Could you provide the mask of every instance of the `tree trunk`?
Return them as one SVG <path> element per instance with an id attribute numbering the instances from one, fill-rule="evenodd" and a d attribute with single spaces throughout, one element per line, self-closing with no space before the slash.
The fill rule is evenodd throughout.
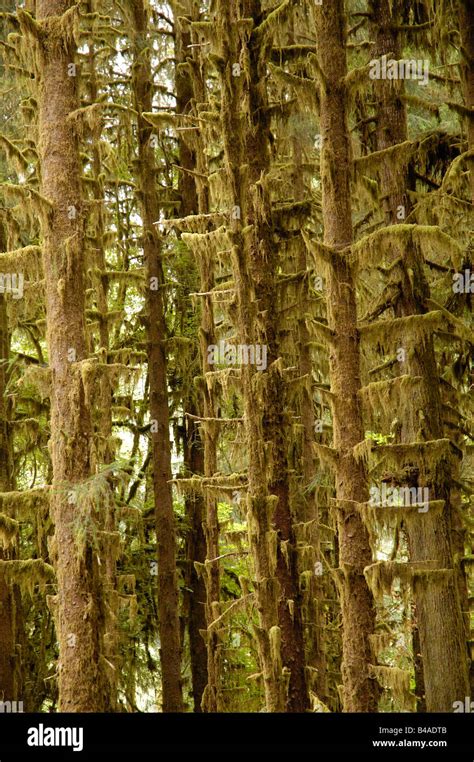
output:
<path id="1" fill-rule="evenodd" d="M 363 462 L 355 459 L 352 448 L 365 439 L 358 394 L 361 385 L 359 345 L 355 291 L 350 265 L 340 250 L 352 243 L 353 237 L 349 180 L 350 176 L 350 139 L 347 121 L 347 93 L 344 79 L 347 73 L 346 50 L 346 19 L 343 0 L 335 0 L 315 7 L 315 16 L 319 63 L 324 79 L 320 89 L 321 171 L 324 243 L 332 248 L 334 253 L 328 273 L 328 324 L 333 333 L 330 354 L 331 391 L 334 396 L 333 411 L 334 447 L 337 451 L 336 488 L 339 546 L 340 587 L 343 628 L 343 650 L 342 671 L 344 694 L 344 710 L 350 712 L 376 712 L 379 691 L 376 682 L 370 675 L 372 656 L 369 637 L 375 630 L 375 616 L 373 599 L 364 576 L 364 568 L 371 563 L 372 557 L 368 536 L 357 506 L 368 499 L 367 478 Z"/>
<path id="2" fill-rule="evenodd" d="M 103 120 L 99 118 L 91 126 L 92 152 L 92 189 L 95 240 L 92 254 L 96 272 L 95 291 L 98 312 L 100 313 L 98 353 L 107 364 L 107 354 L 110 348 L 110 332 L 107 318 L 108 306 L 108 282 L 103 274 L 107 267 L 104 246 L 104 237 L 106 230 L 105 195 L 104 178 L 100 148 L 103 128 Z M 120 635 L 118 627 L 119 613 L 116 562 L 110 543 L 106 541 L 104 549 L 106 556 L 104 566 L 104 590 L 107 600 L 104 628 L 108 638 L 104 642 L 104 655 L 109 665 L 107 672 L 108 685 L 106 711 L 112 712 L 117 710 L 118 690 L 118 682 L 120 671 Z M 100 374 L 97 380 L 96 397 L 94 442 L 98 461 L 102 464 L 111 464 L 114 460 L 114 453 L 112 443 L 112 390 L 109 376 L 106 372 Z M 96 49 L 92 41 L 89 45 L 88 60 L 89 66 L 88 77 L 90 104 L 98 103 L 99 95 L 96 71 Z M 110 497 L 104 508 L 105 515 L 104 528 L 109 537 L 116 536 L 115 503 L 113 496 L 113 482 L 110 478 Z M 89 3 L 88 12 L 93 13 L 93 4 Z"/>
<path id="3" fill-rule="evenodd" d="M 414 582 L 414 596 L 423 670 L 427 712 L 452 711 L 453 701 L 462 700 L 468 694 L 466 637 L 454 567 L 452 540 L 452 507 L 450 497 L 451 473 L 440 464 L 426 476 L 431 484 L 419 482 L 421 474 L 413 474 L 411 486 L 430 487 L 430 500 L 445 499 L 444 511 L 438 516 L 429 510 L 406 523 L 411 562 L 431 561 L 436 569 L 451 571 L 444 584 L 428 577 L 425 585 Z M 419 403 L 411 405 L 405 417 L 400 406 L 400 442 L 410 444 L 422 440 L 440 440 L 444 435 L 439 377 L 432 336 L 420 346 L 409 334 L 402 339 L 407 359 L 406 364 L 409 375 L 419 378 Z M 419 316 L 427 311 L 426 301 L 429 297 L 429 286 L 425 276 L 423 255 L 418 246 L 403 247 L 392 245 L 392 259 L 401 258 L 400 277 L 400 296 L 395 307 L 395 317 Z M 403 99 L 403 81 L 391 82 L 382 79 L 373 81 L 377 103 L 376 139 L 379 151 L 407 141 L 406 107 Z M 391 162 L 383 162 L 379 171 L 380 187 L 387 225 L 396 225 L 411 213 L 410 191 L 411 180 L 406 163 L 401 157 L 395 172 Z M 397 23 L 397 6 L 387 0 L 374 0 L 372 10 L 375 38 L 373 57 L 389 55 L 398 60 L 402 54 Z M 420 409 L 423 414 L 423 426 L 420 425 Z"/>
<path id="4" fill-rule="evenodd" d="M 76 131 L 68 117 L 79 105 L 74 66 L 75 47 L 72 32 L 76 5 L 70 0 L 37 0 L 37 12 L 41 30 L 41 51 L 42 63 L 38 97 L 39 125 L 39 151 L 41 170 L 41 193 L 52 207 L 42 214 L 43 238 L 43 259 L 46 295 L 47 337 L 52 384 L 51 403 L 51 436 L 50 445 L 53 471 L 52 514 L 55 525 L 55 560 L 58 588 L 58 602 L 56 621 L 60 655 L 59 672 L 59 710 L 72 712 L 101 712 L 105 707 L 105 688 L 100 631 L 101 596 L 94 508 L 82 504 L 76 490 L 91 474 L 90 451 L 92 432 L 91 418 L 81 371 L 81 363 L 86 359 L 86 346 L 84 316 L 84 209 L 82 200 L 81 169 Z"/>
<path id="5" fill-rule="evenodd" d="M 464 106 L 472 110 L 466 118 L 468 149 L 474 153 L 474 36 L 474 8 L 471 0 L 462 0 L 459 4 L 459 11 L 460 29 L 463 57 L 461 67 L 461 75 L 463 87 Z M 472 200 L 474 206 L 474 157 L 472 154 L 468 162 Z M 474 696 L 474 659 L 471 658 L 470 675 L 471 696 Z M 474 643 L 474 633 L 471 628 L 469 633 L 471 656 Z M 468 606 L 468 619 L 470 619 L 469 608 Z"/>
<path id="6" fill-rule="evenodd" d="M 16 602 L 14 592 L 11 585 L 0 576 L 0 701 L 7 701 L 22 700 L 18 693 L 16 675 L 20 672 L 18 662 L 19 655 L 16 651 Z M 6 297 L 0 293 L 0 492 L 7 492 L 13 489 L 13 463 L 9 421 L 8 418 L 6 392 L 7 377 L 6 364 L 9 358 L 10 350 Z M 0 251 L 6 251 L 6 242 L 2 222 L 0 222 Z M 0 545 L 0 561 L 12 558 L 11 549 L 5 549 Z"/>
<path id="7" fill-rule="evenodd" d="M 471 113 L 466 117 L 468 147 L 470 151 L 474 151 L 474 115 L 472 111 L 474 107 L 474 9 L 471 0 L 460 0 L 459 5 L 459 25 L 461 40 L 463 61 L 461 67 L 461 72 L 464 101 L 464 107 L 471 109 Z M 474 158 L 472 155 L 469 160 L 471 191 L 472 189 L 472 202 L 474 205 Z"/>
<path id="8" fill-rule="evenodd" d="M 217 5 L 221 37 L 222 124 L 227 175 L 235 212 L 229 233 L 232 246 L 232 261 L 236 290 L 238 343 L 263 347 L 267 349 L 267 370 L 257 371 L 250 363 L 242 366 L 244 415 L 249 454 L 247 502 L 250 546 L 255 565 L 255 591 L 259 620 L 257 633 L 268 711 L 302 712 L 309 708 L 305 670 L 305 660 L 295 539 L 290 494 L 286 445 L 289 423 L 285 408 L 286 387 L 284 379 L 278 331 L 278 249 L 274 239 L 271 201 L 265 185 L 270 167 L 271 132 L 266 83 L 267 54 L 270 38 L 258 27 L 265 20 L 260 0 L 245 0 L 234 8 L 222 0 Z M 238 20 L 253 19 L 253 29 L 246 47 L 244 36 L 239 38 Z M 234 64 L 244 59 L 248 73 L 245 94 L 240 85 L 241 77 L 234 74 Z"/>
<path id="9" fill-rule="evenodd" d="M 202 495 L 198 494 L 185 497 L 187 520 L 190 528 L 188 534 L 186 546 L 186 559 L 188 571 L 186 585 L 189 589 L 187 610 L 192 682 L 192 691 L 194 707 L 194 712 L 199 713 L 203 710 L 201 705 L 205 689 L 208 682 L 207 651 L 205 641 L 202 634 L 207 628 L 205 604 L 206 604 L 206 586 L 202 574 L 196 570 L 195 563 L 204 565 L 206 557 L 206 541 L 203 529 L 205 505 Z M 190 474 L 200 475 L 204 474 L 204 455 L 198 429 L 194 421 L 188 417 L 186 422 L 184 462 Z M 188 406 L 188 410 L 192 415 L 194 410 L 193 406 Z"/>
<path id="10" fill-rule="evenodd" d="M 147 319 L 150 392 L 150 408 L 153 442 L 152 466 L 156 519 L 158 563 L 158 608 L 163 705 L 163 712 L 180 712 L 183 708 L 181 680 L 181 650 L 179 620 L 179 596 L 176 565 L 176 535 L 172 488 L 169 405 L 168 401 L 165 306 L 165 279 L 163 270 L 161 241 L 156 223 L 160 217 L 160 206 L 156 186 L 156 164 L 152 140 L 152 126 L 143 118 L 143 113 L 152 111 L 153 86 L 148 35 L 148 19 L 143 0 L 132 0 L 134 61 L 132 82 L 138 129 L 138 154 L 137 175 L 143 230 L 143 247 L 147 272 Z"/>
<path id="11" fill-rule="evenodd" d="M 200 564 L 203 569 L 206 556 L 206 540 L 204 528 L 206 504 L 202 494 L 194 493 L 185 497 L 186 515 L 189 528 L 186 546 L 187 589 L 191 592 L 186 592 L 189 640 L 194 711 L 198 713 L 202 711 L 202 700 L 208 680 L 207 649 L 203 633 L 207 629 L 206 612 L 206 586 L 203 574 L 197 571 L 195 563 Z M 176 114 L 188 114 L 193 106 L 193 79 L 184 67 L 188 56 L 191 34 L 187 25 L 182 27 L 178 17 L 178 12 L 173 11 L 175 23 L 175 46 L 176 68 L 175 82 L 176 94 Z M 184 217 L 199 213 L 199 203 L 195 179 L 191 173 L 196 170 L 196 161 L 195 152 L 188 143 L 185 133 L 178 133 L 179 166 L 187 171 L 180 171 L 178 183 L 179 196 L 181 201 L 180 214 Z M 204 451 L 199 429 L 193 417 L 188 417 L 184 421 L 184 464 L 187 474 L 204 475 Z M 194 398 L 196 392 L 193 388 L 183 389 L 183 409 L 192 416 L 197 415 L 199 411 Z M 194 279 L 199 280 L 197 271 Z M 194 132 L 191 141 L 196 139 Z M 199 353 L 198 343 L 195 352 Z M 198 269 L 194 264 L 194 272 Z"/>

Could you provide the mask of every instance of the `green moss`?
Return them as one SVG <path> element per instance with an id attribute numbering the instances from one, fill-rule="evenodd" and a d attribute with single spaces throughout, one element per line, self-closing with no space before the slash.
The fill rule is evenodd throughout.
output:
<path id="1" fill-rule="evenodd" d="M 48 585 L 55 582 L 55 576 L 53 567 L 46 563 L 41 559 L 32 559 L 28 560 L 0 560 L 0 574 L 6 579 L 9 584 L 14 584 L 19 586 L 21 591 L 28 594 L 32 597 L 37 587 L 43 592 Z"/>

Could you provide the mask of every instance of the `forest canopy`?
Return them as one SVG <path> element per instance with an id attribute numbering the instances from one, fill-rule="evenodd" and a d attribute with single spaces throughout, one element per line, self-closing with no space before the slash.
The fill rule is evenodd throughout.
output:
<path id="1" fill-rule="evenodd" d="M 474 693 L 473 333 L 474 73 L 474 4 L 468 0 L 0 0 L 0 710 L 52 712 L 457 712 Z"/>

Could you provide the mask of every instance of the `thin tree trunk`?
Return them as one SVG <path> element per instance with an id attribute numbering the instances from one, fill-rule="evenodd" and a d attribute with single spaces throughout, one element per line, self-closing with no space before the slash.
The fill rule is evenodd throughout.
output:
<path id="1" fill-rule="evenodd" d="M 187 584 L 190 590 L 188 608 L 188 624 L 194 710 L 198 714 L 202 711 L 202 701 L 205 689 L 208 682 L 207 653 L 206 645 L 202 634 L 207 628 L 205 605 L 206 601 L 206 587 L 202 574 L 196 570 L 195 563 L 203 565 L 206 558 L 206 541 L 203 529 L 205 504 L 202 496 L 198 494 L 186 498 L 186 514 L 190 527 L 186 549 L 186 559 L 189 566 Z M 188 418 L 186 426 L 186 442 L 184 460 L 191 474 L 202 475 L 204 471 L 204 455 L 198 429 L 193 421 Z M 193 408 L 188 410 L 192 414 Z"/>
<path id="2" fill-rule="evenodd" d="M 203 569 L 206 556 L 206 540 L 204 526 L 206 505 L 202 494 L 194 493 L 185 497 L 186 514 L 189 527 L 186 546 L 187 587 L 191 591 L 187 594 L 187 611 L 194 711 L 198 713 L 202 711 L 202 700 L 208 680 L 207 649 L 203 634 L 207 628 L 206 613 L 206 586 L 203 574 L 197 571 L 195 564 L 199 564 Z M 176 68 L 175 82 L 177 114 L 188 114 L 193 106 L 193 79 L 184 67 L 188 57 L 191 34 L 187 24 L 182 26 L 176 11 L 175 16 L 175 46 Z M 195 150 L 188 143 L 185 133 L 178 133 L 179 164 L 185 171 L 180 172 L 178 189 L 181 202 L 180 214 L 184 217 L 199 213 L 199 203 L 195 179 L 190 173 L 196 170 Z M 204 475 L 205 456 L 199 429 L 194 418 L 186 417 L 184 425 L 184 466 L 188 474 Z M 194 399 L 195 389 L 185 389 L 184 410 L 192 416 L 198 415 L 198 408 Z M 197 140 L 193 132 L 192 141 Z M 199 353 L 199 345 L 195 349 Z"/>
<path id="3" fill-rule="evenodd" d="M 105 197 L 104 178 L 100 148 L 103 126 L 103 120 L 99 118 L 91 124 L 93 195 L 95 222 L 95 239 L 93 245 L 93 255 L 96 272 L 95 292 L 99 317 L 99 356 L 103 357 L 103 362 L 107 364 L 107 354 L 110 347 L 108 317 L 108 284 L 104 272 L 107 268 L 103 241 L 106 230 L 104 202 Z M 106 541 L 105 554 L 104 592 L 107 598 L 104 627 L 107 637 L 104 643 L 104 654 L 108 664 L 107 677 L 109 682 L 106 711 L 112 712 L 117 710 L 120 649 L 120 636 L 118 628 L 119 610 L 116 563 L 110 543 Z M 97 380 L 96 412 L 97 418 L 95 437 L 95 446 L 99 463 L 111 464 L 114 460 L 112 441 L 112 390 L 108 373 L 101 373 Z M 97 103 L 99 96 L 96 71 L 96 49 L 92 41 L 89 45 L 88 61 L 89 65 L 89 95 L 91 104 Z M 105 515 L 104 528 L 110 538 L 116 536 L 115 503 L 113 496 L 113 483 L 110 479 L 110 495 L 104 507 Z M 89 3 L 89 12 L 93 13 L 93 5 Z"/>
<path id="4" fill-rule="evenodd" d="M 138 150 L 137 179 L 140 190 L 139 197 L 143 229 L 143 245 L 147 274 L 147 319 L 150 396 L 150 413 L 152 421 L 153 441 L 152 468 L 156 518 L 158 565 L 158 608 L 163 705 L 163 712 L 179 712 L 183 710 L 181 678 L 181 651 L 179 617 L 179 596 L 176 565 L 176 532 L 173 506 L 169 410 L 167 376 L 165 304 L 165 278 L 163 269 L 161 240 L 156 223 L 160 217 L 160 205 L 156 187 L 156 162 L 151 139 L 153 127 L 143 118 L 143 113 L 152 111 L 153 86 L 148 35 L 148 17 L 143 0 L 132 0 L 134 61 L 132 82 L 138 129 Z"/>
<path id="5" fill-rule="evenodd" d="M 0 572 L 0 701 L 12 701 L 22 699 L 18 694 L 16 676 L 19 672 L 19 666 L 16 662 L 19 656 L 16 652 L 16 602 L 13 589 L 6 579 L 2 578 Z M 13 489 L 13 466 L 10 428 L 8 419 L 6 393 L 7 373 L 6 369 L 10 351 L 6 297 L 0 293 L 0 492 L 7 492 Z M 6 244 L 3 225 L 0 221 L 0 251 L 6 251 Z M 12 558 L 11 549 L 5 549 L 0 545 L 0 560 L 7 560 Z"/>
<path id="6" fill-rule="evenodd" d="M 310 572 L 306 602 L 302 612 L 307 656 L 307 664 L 315 670 L 314 684 L 317 697 L 326 704 L 328 700 L 328 690 L 325 635 L 324 630 L 321 599 L 326 597 L 321 572 L 325 572 L 322 561 L 320 535 L 321 516 L 317 497 L 314 491 L 306 495 L 304 491 L 314 478 L 316 460 L 313 447 L 316 421 L 313 398 L 313 366 L 311 350 L 311 338 L 307 323 L 307 314 L 311 305 L 311 300 L 308 279 L 304 278 L 300 287 L 299 301 L 302 314 L 297 326 L 299 375 L 307 379 L 307 385 L 303 388 L 300 403 L 300 411 L 302 427 L 302 477 L 301 514 L 297 518 L 304 526 L 304 542 L 313 549 L 305 569 L 300 566 L 300 571 Z M 305 187 L 301 138 L 295 135 L 292 140 L 294 195 L 295 200 L 302 202 L 307 191 Z M 301 240 L 297 260 L 297 272 L 307 272 L 308 266 L 306 245 Z M 290 45 L 296 40 L 290 39 Z"/>
<path id="7" fill-rule="evenodd" d="M 192 44 L 198 42 L 198 36 L 185 20 L 183 24 L 178 18 L 184 16 L 191 21 L 198 21 L 200 17 L 199 6 L 189 0 L 185 15 L 179 8 L 175 9 L 177 44 L 188 64 L 188 68 L 178 67 L 176 76 L 177 96 L 177 112 L 182 114 L 187 106 L 187 114 L 196 116 L 196 104 L 204 104 L 207 100 L 205 70 L 201 48 Z M 220 562 L 212 560 L 219 556 L 219 535 L 218 504 L 214 492 L 206 491 L 204 498 L 203 524 L 206 547 L 205 560 L 210 561 L 202 569 L 206 591 L 206 601 L 205 612 L 207 629 L 220 614 Z M 208 346 L 215 343 L 214 307 L 211 292 L 214 287 L 214 264 L 211 252 L 202 250 L 197 258 L 201 292 L 207 294 L 202 299 L 200 332 L 200 350 L 203 379 L 213 368 L 208 361 Z M 206 130 L 191 134 L 189 147 L 182 156 L 181 165 L 196 172 L 193 179 L 196 196 L 192 200 L 193 214 L 207 215 L 210 211 L 210 196 L 207 176 L 209 172 L 206 150 Z M 205 634 L 207 654 L 207 682 L 202 698 L 202 711 L 207 712 L 218 712 L 224 709 L 221 687 L 222 650 L 219 630 L 215 628 Z M 217 449 L 220 424 L 207 420 L 201 431 L 204 461 L 202 474 L 206 477 L 213 477 L 217 471 Z M 204 381 L 201 391 L 202 397 L 199 413 L 207 419 L 216 419 L 218 412 L 213 389 Z M 191 194 L 187 193 L 185 203 L 189 204 Z M 183 209 L 183 216 L 192 212 L 186 212 L 187 206 Z M 186 142 L 182 138 L 178 144 L 182 145 Z M 180 99 L 181 94 L 186 95 L 185 99 Z"/>
<path id="8" fill-rule="evenodd" d="M 322 202 L 325 243 L 335 251 L 328 273 L 328 324 L 333 333 L 330 360 L 331 391 L 334 396 L 333 411 L 334 447 L 337 451 L 336 488 L 339 546 L 340 587 L 343 628 L 343 650 L 342 671 L 344 694 L 344 710 L 350 712 L 372 712 L 377 710 L 378 686 L 370 674 L 372 655 L 369 637 L 375 630 L 375 615 L 373 599 L 364 576 L 364 568 L 371 563 L 372 557 L 368 535 L 357 506 L 368 499 L 367 478 L 363 462 L 355 459 L 352 448 L 365 439 L 358 394 L 360 387 L 360 361 L 355 290 L 350 265 L 340 250 L 352 243 L 353 237 L 349 180 L 350 176 L 350 140 L 347 121 L 347 93 L 344 79 L 347 73 L 344 0 L 335 0 L 315 7 L 316 30 L 319 64 L 324 80 L 320 89 L 320 126 L 322 138 L 321 161 Z"/>

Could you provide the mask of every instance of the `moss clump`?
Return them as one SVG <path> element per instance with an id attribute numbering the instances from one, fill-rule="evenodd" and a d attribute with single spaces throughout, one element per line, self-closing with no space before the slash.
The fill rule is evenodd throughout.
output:
<path id="1" fill-rule="evenodd" d="M 19 522 L 0 512 L 0 542 L 4 548 L 7 548 L 15 543 L 18 535 Z"/>
<path id="2" fill-rule="evenodd" d="M 0 573 L 9 584 L 14 584 L 18 585 L 21 591 L 29 594 L 32 598 L 37 585 L 42 593 L 48 584 L 54 583 L 55 579 L 54 569 L 42 559 L 31 559 L 27 560 L 0 560 Z"/>

